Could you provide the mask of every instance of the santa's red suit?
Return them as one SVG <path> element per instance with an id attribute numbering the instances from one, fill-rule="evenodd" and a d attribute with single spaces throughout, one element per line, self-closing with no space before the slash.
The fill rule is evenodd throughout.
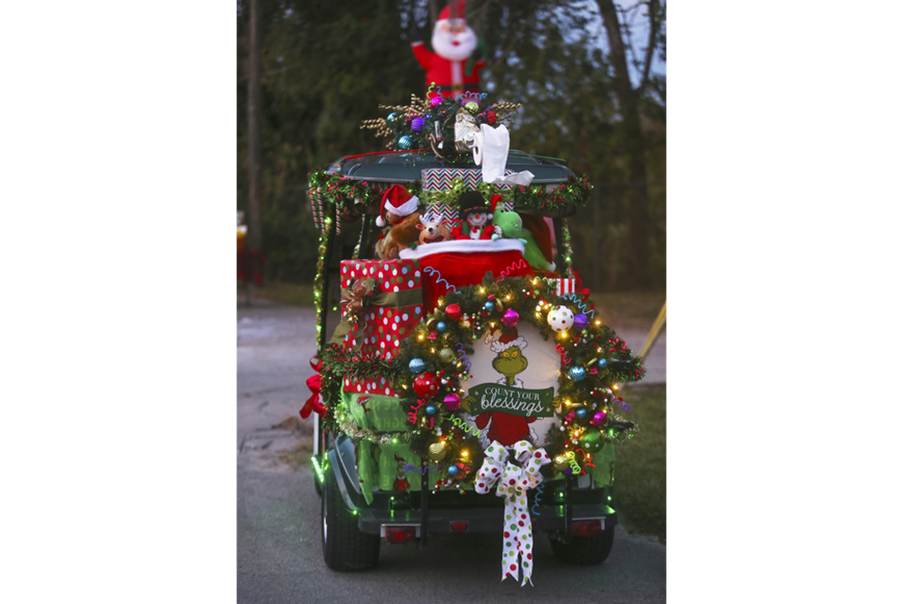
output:
<path id="1" fill-rule="evenodd" d="M 426 81 L 428 85 L 433 82 L 440 87 L 442 96 L 456 96 L 464 92 L 479 92 L 479 72 L 487 63 L 485 59 L 474 62 L 474 67 L 469 73 L 465 73 L 465 65 L 467 61 L 451 61 L 429 51 L 422 42 L 413 42 L 412 50 L 418 62 L 426 71 Z"/>

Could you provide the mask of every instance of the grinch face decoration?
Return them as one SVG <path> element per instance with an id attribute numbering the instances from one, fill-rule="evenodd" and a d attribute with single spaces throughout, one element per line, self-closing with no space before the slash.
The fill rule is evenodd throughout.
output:
<path id="1" fill-rule="evenodd" d="M 564 306 L 555 306 L 550 312 L 547 318 L 548 323 L 554 331 L 559 332 L 565 331 L 571 328 L 574 322 L 574 314 L 570 309 Z"/>
<path id="2" fill-rule="evenodd" d="M 515 376 L 526 370 L 528 363 L 527 359 L 522 354 L 520 347 L 516 346 L 512 346 L 507 349 L 500 352 L 498 356 L 493 360 L 492 365 L 494 369 L 506 377 L 506 385 L 515 386 Z"/>

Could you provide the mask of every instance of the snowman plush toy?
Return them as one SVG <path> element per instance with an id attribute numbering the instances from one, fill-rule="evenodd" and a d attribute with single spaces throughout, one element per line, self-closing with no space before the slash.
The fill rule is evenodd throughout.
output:
<path id="1" fill-rule="evenodd" d="M 502 235 L 501 228 L 492 224 L 492 216 L 496 199 L 494 195 L 491 205 L 487 203 L 482 194 L 477 191 L 467 191 L 460 196 L 458 204 L 461 226 L 453 229 L 451 233 L 452 239 L 459 240 L 491 240 L 493 235 Z"/>

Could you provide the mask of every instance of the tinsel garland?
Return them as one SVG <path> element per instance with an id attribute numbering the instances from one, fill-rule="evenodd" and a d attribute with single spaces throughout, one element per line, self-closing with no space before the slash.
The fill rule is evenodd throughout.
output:
<path id="1" fill-rule="evenodd" d="M 561 220 L 561 226 L 563 237 L 563 243 L 564 255 L 563 259 L 564 263 L 564 273 L 567 278 L 574 278 L 573 265 L 572 267 L 573 255 L 573 250 L 571 246 L 571 239 L 567 222 L 566 220 Z"/>
<path id="2" fill-rule="evenodd" d="M 339 412 L 336 421 L 336 425 L 339 431 L 345 434 L 354 441 L 366 441 L 375 444 L 385 445 L 390 443 L 394 444 L 401 443 L 405 444 L 411 441 L 411 431 L 397 432 L 382 432 L 370 429 L 361 429 L 345 412 Z"/>
<path id="3" fill-rule="evenodd" d="M 520 207 L 552 211 L 564 209 L 570 203 L 580 206 L 585 205 L 593 188 L 586 176 L 574 176 L 547 192 L 544 185 L 520 186 L 508 189 L 500 189 L 495 185 L 480 182 L 476 188 L 488 198 L 495 194 L 500 194 L 505 202 L 513 202 L 515 210 Z M 329 205 L 334 206 L 334 213 L 338 216 L 343 208 L 353 209 L 358 202 L 364 207 L 370 206 L 379 207 L 382 197 L 382 190 L 376 185 L 368 185 L 366 181 L 358 181 L 336 174 L 329 174 L 324 171 L 316 171 L 309 174 L 309 186 L 311 191 L 316 191 L 317 195 L 310 195 L 316 213 L 328 217 Z M 405 187 L 425 204 L 443 203 L 456 208 L 459 196 L 467 190 L 461 178 L 454 178 L 449 188 L 439 191 L 423 191 L 419 181 L 405 183 Z"/>
<path id="4" fill-rule="evenodd" d="M 322 330 L 325 326 L 326 316 L 326 303 L 325 299 L 327 294 L 324 290 L 326 268 L 325 263 L 326 252 L 329 244 L 329 236 L 321 233 L 319 239 L 317 269 L 313 287 L 314 304 L 315 308 L 316 318 L 317 339 L 318 347 L 321 341 L 321 334 Z M 326 218 L 327 226 L 327 233 L 329 233 L 329 224 L 330 218 Z"/>

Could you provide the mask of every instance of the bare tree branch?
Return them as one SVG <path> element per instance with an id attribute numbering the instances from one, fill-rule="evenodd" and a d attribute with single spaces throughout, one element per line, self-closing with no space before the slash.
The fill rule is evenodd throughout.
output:
<path id="1" fill-rule="evenodd" d="M 648 84 L 651 65 L 654 53 L 659 24 L 658 14 L 659 10 L 658 0 L 649 0 L 648 8 L 650 25 L 648 42 L 641 81 L 637 93 L 638 98 L 642 96 Z"/>

